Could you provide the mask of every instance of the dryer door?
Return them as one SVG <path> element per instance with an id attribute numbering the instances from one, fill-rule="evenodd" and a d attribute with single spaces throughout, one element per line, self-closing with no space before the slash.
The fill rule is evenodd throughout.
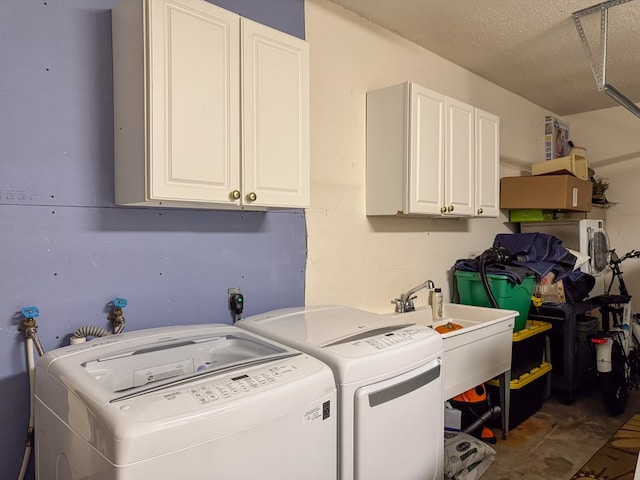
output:
<path id="1" fill-rule="evenodd" d="M 417 479 L 428 480 L 443 478 L 444 404 L 441 359 L 437 358 L 415 369 L 380 382 L 359 388 L 355 393 L 354 444 L 355 480 Z"/>

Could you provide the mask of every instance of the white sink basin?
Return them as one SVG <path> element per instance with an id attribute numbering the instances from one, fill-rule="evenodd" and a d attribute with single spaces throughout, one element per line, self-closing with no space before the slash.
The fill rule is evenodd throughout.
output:
<path id="1" fill-rule="evenodd" d="M 451 398 L 495 377 L 511 369 L 512 338 L 515 319 L 518 315 L 518 311 L 445 303 L 443 307 L 443 319 L 433 322 L 430 308 L 426 308 L 402 314 L 393 314 L 393 317 L 424 325 L 436 327 L 451 322 L 462 326 L 463 328 L 442 334 L 444 345 L 443 374 L 445 399 Z"/>

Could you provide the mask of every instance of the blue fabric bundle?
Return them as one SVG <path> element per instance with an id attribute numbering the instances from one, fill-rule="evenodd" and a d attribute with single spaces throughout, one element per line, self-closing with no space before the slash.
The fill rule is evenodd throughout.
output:
<path id="1" fill-rule="evenodd" d="M 562 245 L 562 241 L 554 236 L 542 233 L 520 233 L 516 234 L 499 234 L 494 238 L 493 248 L 504 248 L 513 258 L 513 264 L 529 268 L 542 278 L 550 272 L 554 272 L 556 280 L 560 280 L 565 275 L 573 271 L 577 258 Z"/>
<path id="2" fill-rule="evenodd" d="M 512 285 L 520 284 L 525 277 L 535 275 L 541 278 L 553 271 L 556 281 L 563 281 L 567 301 L 571 303 L 580 301 L 587 296 L 595 284 L 595 279 L 590 275 L 580 271 L 573 271 L 577 258 L 562 245 L 562 241 L 554 236 L 542 233 L 519 233 L 515 234 L 497 234 L 491 250 L 499 250 L 508 256 L 508 261 L 486 261 L 485 270 L 487 274 L 497 274 L 505 276 Z M 484 254 L 474 259 L 462 259 L 455 262 L 454 270 L 479 272 L 481 263 Z"/>

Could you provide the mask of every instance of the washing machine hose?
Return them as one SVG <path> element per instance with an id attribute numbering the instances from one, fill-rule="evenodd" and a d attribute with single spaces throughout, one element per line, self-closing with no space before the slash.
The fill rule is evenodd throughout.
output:
<path id="1" fill-rule="evenodd" d="M 127 305 L 128 301 L 124 298 L 118 297 L 112 301 L 113 309 L 108 318 L 113 322 L 113 333 L 115 334 L 119 334 L 123 332 L 126 324 L 126 321 L 123 315 L 123 310 Z M 71 336 L 70 341 L 71 344 L 79 343 L 85 341 L 87 337 L 104 337 L 112 334 L 109 330 L 96 326 L 82 326 L 75 331 Z"/>
<path id="2" fill-rule="evenodd" d="M 102 337 L 106 336 L 111 335 L 111 332 L 101 327 L 95 326 L 82 326 L 73 333 L 71 337 L 71 343 L 74 343 L 74 339 L 76 341 L 85 339 L 87 337 Z"/>
<path id="3" fill-rule="evenodd" d="M 30 405 L 29 422 L 25 447 L 21 468 L 18 476 L 18 480 L 23 480 L 25 476 L 29 463 L 31 452 L 33 448 L 34 436 L 34 417 L 35 407 L 33 398 L 35 387 L 35 362 L 33 348 L 34 350 L 34 341 L 31 336 L 27 336 L 25 344 L 26 346 L 26 352 L 29 383 L 29 390 Z"/>

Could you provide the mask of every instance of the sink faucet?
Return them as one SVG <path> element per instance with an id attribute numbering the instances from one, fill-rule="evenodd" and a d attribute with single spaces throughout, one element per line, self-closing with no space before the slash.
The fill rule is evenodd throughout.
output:
<path id="1" fill-rule="evenodd" d="M 426 289 L 433 290 L 435 286 L 434 282 L 429 279 L 406 292 L 401 294 L 399 298 L 392 300 L 391 303 L 395 303 L 396 307 L 395 311 L 398 313 L 402 313 L 415 311 L 415 307 L 413 301 L 417 297 L 413 295 L 422 289 Z"/>

